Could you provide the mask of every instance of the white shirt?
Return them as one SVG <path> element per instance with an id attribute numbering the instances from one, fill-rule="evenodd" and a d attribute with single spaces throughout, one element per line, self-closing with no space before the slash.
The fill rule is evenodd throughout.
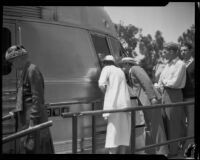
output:
<path id="1" fill-rule="evenodd" d="M 159 87 L 160 86 L 172 88 L 179 89 L 184 88 L 186 81 L 186 66 L 183 61 L 181 61 L 178 57 L 176 58 L 166 65 L 163 71 L 160 76 L 160 78 L 158 82 Z"/>
<path id="2" fill-rule="evenodd" d="M 126 82 L 125 76 L 123 71 L 119 68 L 113 65 L 109 65 L 111 66 L 106 66 L 103 68 L 98 82 L 99 82 L 99 86 L 107 86 L 105 95 L 104 100 L 104 110 L 115 109 L 120 109 L 124 108 L 131 107 L 130 94 L 129 96 L 128 86 Z"/>

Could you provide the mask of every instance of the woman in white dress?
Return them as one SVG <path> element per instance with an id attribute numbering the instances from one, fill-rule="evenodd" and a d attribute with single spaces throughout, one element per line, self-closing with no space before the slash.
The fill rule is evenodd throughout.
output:
<path id="1" fill-rule="evenodd" d="M 109 55 L 108 55 L 104 58 L 103 62 L 105 66 L 102 70 L 99 80 L 99 86 L 101 90 L 105 93 L 103 110 L 117 109 L 121 109 L 129 107 L 131 107 L 131 104 L 129 92 L 124 73 L 121 69 L 121 68 L 116 67 L 114 63 L 115 63 L 113 56 Z M 116 154 L 117 152 L 118 147 L 120 147 L 121 151 L 125 153 L 126 146 L 128 147 L 130 143 L 131 125 L 131 114 L 128 112 L 119 112 L 117 113 L 107 113 L 103 114 L 103 118 L 107 119 L 108 124 L 107 125 L 107 129 L 105 147 L 111 155 L 112 154 Z"/>

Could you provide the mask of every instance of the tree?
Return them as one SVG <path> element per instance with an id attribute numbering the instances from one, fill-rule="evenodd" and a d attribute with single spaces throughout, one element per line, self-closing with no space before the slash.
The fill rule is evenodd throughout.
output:
<path id="1" fill-rule="evenodd" d="M 115 28 L 117 29 L 118 33 L 118 35 L 119 39 L 128 55 L 128 56 L 133 57 L 137 56 L 136 55 L 133 51 L 135 48 L 137 44 L 138 39 L 134 36 L 138 33 L 139 29 L 136 27 L 130 24 L 128 26 L 124 26 L 122 22 L 119 24 L 115 24 Z"/>
<path id="2" fill-rule="evenodd" d="M 163 55 L 161 54 L 160 54 L 163 49 L 163 45 L 165 42 L 164 38 L 162 36 L 162 32 L 158 30 L 157 30 L 155 34 L 155 39 L 153 43 L 154 48 L 155 52 L 155 59 L 157 60 Z"/>
<path id="3" fill-rule="evenodd" d="M 146 36 L 141 35 L 140 39 L 140 43 L 139 45 L 140 49 L 140 53 L 146 56 L 141 60 L 140 64 L 145 70 L 150 77 L 151 79 L 153 76 L 153 67 L 157 64 L 157 60 L 163 55 L 160 54 L 163 48 L 163 45 L 165 41 L 162 35 L 161 31 L 157 30 L 155 34 L 155 38 L 154 40 L 150 34 L 149 34 Z"/>
<path id="4" fill-rule="evenodd" d="M 140 65 L 145 69 L 148 75 L 152 78 L 153 71 L 152 73 L 152 71 L 154 66 L 156 65 L 157 61 L 162 55 L 160 55 L 160 52 L 163 48 L 164 39 L 162 36 L 162 35 L 161 31 L 156 31 L 155 35 L 155 39 L 154 40 L 150 34 L 146 35 L 148 36 L 143 36 L 141 32 L 143 30 L 132 25 L 124 26 L 122 21 L 120 24 L 115 24 L 115 28 L 117 29 L 119 39 L 123 46 L 125 51 L 127 52 L 127 56 L 132 57 L 136 57 L 140 54 L 144 56 L 144 58 L 140 61 Z M 138 43 L 139 45 L 139 51 L 140 53 L 137 53 L 134 51 L 137 45 Z"/>
<path id="5" fill-rule="evenodd" d="M 180 45 L 182 45 L 186 43 L 190 43 L 192 46 L 193 56 L 195 53 L 195 25 L 193 25 L 188 29 L 178 38 L 178 43 L 179 41 Z"/>

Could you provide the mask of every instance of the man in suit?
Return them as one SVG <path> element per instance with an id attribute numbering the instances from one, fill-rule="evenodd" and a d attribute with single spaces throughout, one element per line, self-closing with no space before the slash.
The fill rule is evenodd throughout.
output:
<path id="1" fill-rule="evenodd" d="M 124 67 L 123 69 L 128 76 L 129 80 L 129 84 L 132 88 L 136 88 L 137 96 L 143 106 L 157 104 L 161 98 L 161 97 L 155 89 L 151 80 L 143 68 L 142 68 L 136 64 L 133 58 L 129 57 L 122 58 L 122 62 Z M 158 109 L 154 109 L 146 111 L 143 111 L 146 125 L 146 133 L 150 133 L 151 137 L 151 141 L 150 144 L 155 144 L 164 142 L 166 141 L 166 137 L 164 129 L 164 127 L 161 115 L 161 110 L 159 107 Z M 156 149 L 155 150 L 151 150 L 151 153 L 155 154 L 168 154 L 168 150 L 167 146 L 159 146 L 161 147 L 156 147 Z M 150 153 L 148 150 L 145 152 Z M 146 141 L 148 140 L 146 137 Z M 148 145 L 150 145 L 149 144 L 145 144 Z"/>
<path id="2" fill-rule="evenodd" d="M 194 67 L 195 63 L 194 58 L 192 54 L 192 47 L 189 43 L 185 43 L 187 44 L 182 45 L 180 49 L 181 53 L 181 57 L 186 65 L 187 69 L 186 70 L 186 84 L 184 88 L 183 89 L 183 100 L 186 101 L 194 101 L 194 86 L 195 88 L 194 80 L 195 82 L 194 75 Z M 187 120 L 187 136 L 194 136 L 194 106 L 186 106 L 185 109 Z M 188 139 L 184 145 L 183 149 L 186 150 L 187 148 L 190 144 L 194 144 L 194 140 L 193 139 Z"/>
<path id="3" fill-rule="evenodd" d="M 185 86 L 186 78 L 186 67 L 183 61 L 179 59 L 178 54 L 178 45 L 175 43 L 171 42 L 164 45 L 164 48 L 166 52 L 166 57 L 168 60 L 168 62 L 165 67 L 159 78 L 158 84 L 154 85 L 156 86 L 160 89 L 163 95 L 162 96 L 162 103 L 164 104 L 168 104 L 172 103 L 181 102 L 183 101 L 183 97 L 182 90 Z M 164 122 L 165 130 L 166 128 L 167 139 L 170 140 L 182 137 L 186 136 L 185 135 L 185 115 L 184 108 L 178 107 L 169 107 L 167 108 L 163 108 L 162 110 L 162 114 Z M 173 143 L 169 144 L 169 150 L 170 154 L 167 156 L 177 156 L 179 152 L 180 147 L 178 142 Z"/>

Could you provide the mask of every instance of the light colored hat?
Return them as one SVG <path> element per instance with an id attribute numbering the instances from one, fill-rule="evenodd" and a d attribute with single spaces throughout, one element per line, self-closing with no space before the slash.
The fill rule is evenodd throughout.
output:
<path id="1" fill-rule="evenodd" d="M 7 49 L 5 56 L 6 60 L 9 61 L 15 58 L 20 56 L 27 55 L 28 54 L 26 50 L 23 46 L 14 45 L 12 46 L 11 47 Z"/>
<path id="2" fill-rule="evenodd" d="M 103 60 L 104 61 L 111 61 L 115 62 L 115 60 L 113 56 L 111 55 L 106 55 Z"/>
<path id="3" fill-rule="evenodd" d="M 121 59 L 122 63 L 126 63 L 137 64 L 137 62 L 133 59 L 135 58 L 129 57 L 125 57 Z"/>

